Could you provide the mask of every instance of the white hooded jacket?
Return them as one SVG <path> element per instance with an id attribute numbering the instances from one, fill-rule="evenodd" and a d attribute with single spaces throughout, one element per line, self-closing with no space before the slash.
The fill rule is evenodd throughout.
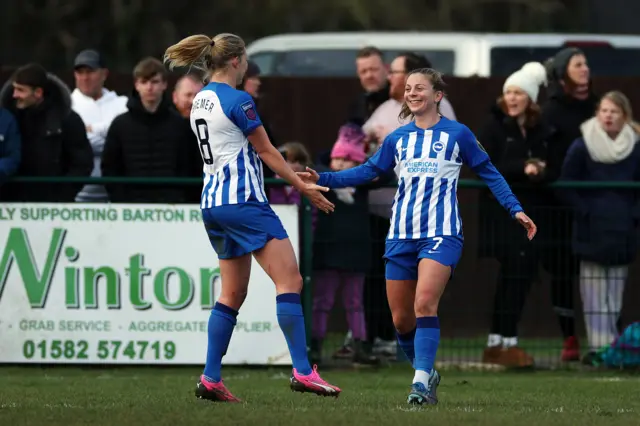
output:
<path id="1" fill-rule="evenodd" d="M 96 100 L 85 95 L 76 88 L 71 94 L 72 108 L 82 119 L 85 124 L 92 131 L 87 131 L 87 136 L 92 147 L 94 155 L 94 167 L 92 173 L 93 178 L 101 176 L 101 158 L 108 130 L 114 118 L 126 112 L 128 99 L 126 96 L 120 96 L 115 92 L 103 88 L 103 94 L 100 98 Z M 78 194 L 76 198 L 76 202 L 103 202 L 108 200 L 107 193 L 103 186 L 99 185 L 86 185 Z"/>

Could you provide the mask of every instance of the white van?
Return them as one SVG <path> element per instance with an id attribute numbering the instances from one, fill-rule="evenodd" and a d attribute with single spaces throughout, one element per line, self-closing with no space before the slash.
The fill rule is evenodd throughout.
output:
<path id="1" fill-rule="evenodd" d="M 355 55 L 360 48 L 370 45 L 382 49 L 387 63 L 402 51 L 412 51 L 426 56 L 435 68 L 446 74 L 462 77 L 479 76 L 507 76 L 528 61 L 544 61 L 565 46 L 576 46 L 585 51 L 590 66 L 594 75 L 605 76 L 640 76 L 640 36 L 589 34 L 447 33 L 411 32 L 342 32 L 338 33 L 316 33 L 275 35 L 256 40 L 247 47 L 248 56 L 258 64 L 264 76 L 318 77 L 355 75 Z"/>

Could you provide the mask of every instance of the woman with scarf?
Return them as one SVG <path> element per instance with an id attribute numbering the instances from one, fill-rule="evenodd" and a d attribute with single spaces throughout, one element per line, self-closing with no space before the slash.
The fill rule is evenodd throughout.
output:
<path id="1" fill-rule="evenodd" d="M 618 326 L 624 288 L 629 266 L 636 254 L 637 238 L 635 231 L 640 212 L 637 192 L 632 190 L 603 188 L 599 189 L 566 189 L 562 191 L 574 211 L 573 249 L 575 254 L 580 257 L 580 287 L 590 352 L 582 360 L 587 364 L 591 364 L 596 351 L 611 343 L 619 333 Z M 640 180 L 640 145 L 638 145 L 640 126 L 632 120 L 632 112 L 630 102 L 624 94 L 614 91 L 603 95 L 595 115 L 580 126 L 581 136 L 571 146 L 567 153 L 562 169 L 561 179 L 572 181 L 627 181 Z"/>

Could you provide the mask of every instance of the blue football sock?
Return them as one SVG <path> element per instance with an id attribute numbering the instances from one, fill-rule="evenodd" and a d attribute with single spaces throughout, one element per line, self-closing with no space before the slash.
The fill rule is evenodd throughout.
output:
<path id="1" fill-rule="evenodd" d="M 396 331 L 397 341 L 409 361 L 413 366 L 415 358 L 415 342 L 416 328 L 406 333 L 401 334 Z"/>
<path id="2" fill-rule="evenodd" d="M 208 343 L 207 358 L 204 371 L 204 375 L 207 380 L 218 383 L 221 379 L 221 362 L 222 358 L 226 352 L 236 323 L 237 311 L 223 304 L 217 302 L 211 312 L 208 325 Z"/>
<path id="3" fill-rule="evenodd" d="M 307 357 L 307 346 L 304 317 L 303 315 L 300 295 L 295 293 L 280 294 L 276 298 L 277 316 L 279 325 L 286 339 L 294 368 L 302 375 L 306 375 L 311 374 L 312 370 Z"/>
<path id="4" fill-rule="evenodd" d="M 415 345 L 415 355 L 414 368 L 418 371 L 423 371 L 431 375 L 440 339 L 440 329 L 438 317 L 433 317 L 421 317 L 417 318 L 417 326 L 414 343 Z"/>

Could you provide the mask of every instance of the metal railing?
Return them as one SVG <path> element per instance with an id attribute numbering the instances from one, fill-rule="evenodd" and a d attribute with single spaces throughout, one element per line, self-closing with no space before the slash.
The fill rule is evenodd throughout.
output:
<path id="1" fill-rule="evenodd" d="M 313 297 L 313 246 L 314 234 L 312 224 L 313 220 L 312 207 L 307 199 L 303 198 L 301 209 L 300 235 L 301 241 L 300 248 L 301 252 L 300 267 L 304 282 L 304 286 L 302 298 L 308 338 L 311 338 L 312 311 Z M 10 181 L 33 184 L 43 183 L 66 184 L 72 183 L 79 184 L 99 184 L 103 185 L 116 184 L 121 184 L 181 186 L 187 185 L 202 186 L 202 179 L 198 178 L 176 177 L 157 178 L 103 177 L 96 178 L 90 177 L 22 177 L 13 177 Z M 559 181 L 547 186 L 554 189 L 567 189 L 571 188 L 585 190 L 617 189 L 622 190 L 640 190 L 640 182 L 619 182 Z M 465 353 L 459 339 L 454 338 L 448 343 L 443 344 L 444 355 L 451 359 Z M 458 185 L 459 190 L 486 188 L 486 184 L 482 181 L 470 179 L 461 179 Z M 264 180 L 267 186 L 282 186 L 287 184 L 285 180 L 269 178 Z M 467 338 L 475 342 L 473 347 L 483 346 L 482 339 L 476 338 Z M 548 353 L 553 352 L 547 347 L 540 347 L 539 353 Z M 513 185 L 512 189 L 516 190 L 524 185 Z M 462 355 L 462 357 L 475 359 L 475 355 L 471 356 Z M 579 300 L 578 294 L 574 299 Z"/>

